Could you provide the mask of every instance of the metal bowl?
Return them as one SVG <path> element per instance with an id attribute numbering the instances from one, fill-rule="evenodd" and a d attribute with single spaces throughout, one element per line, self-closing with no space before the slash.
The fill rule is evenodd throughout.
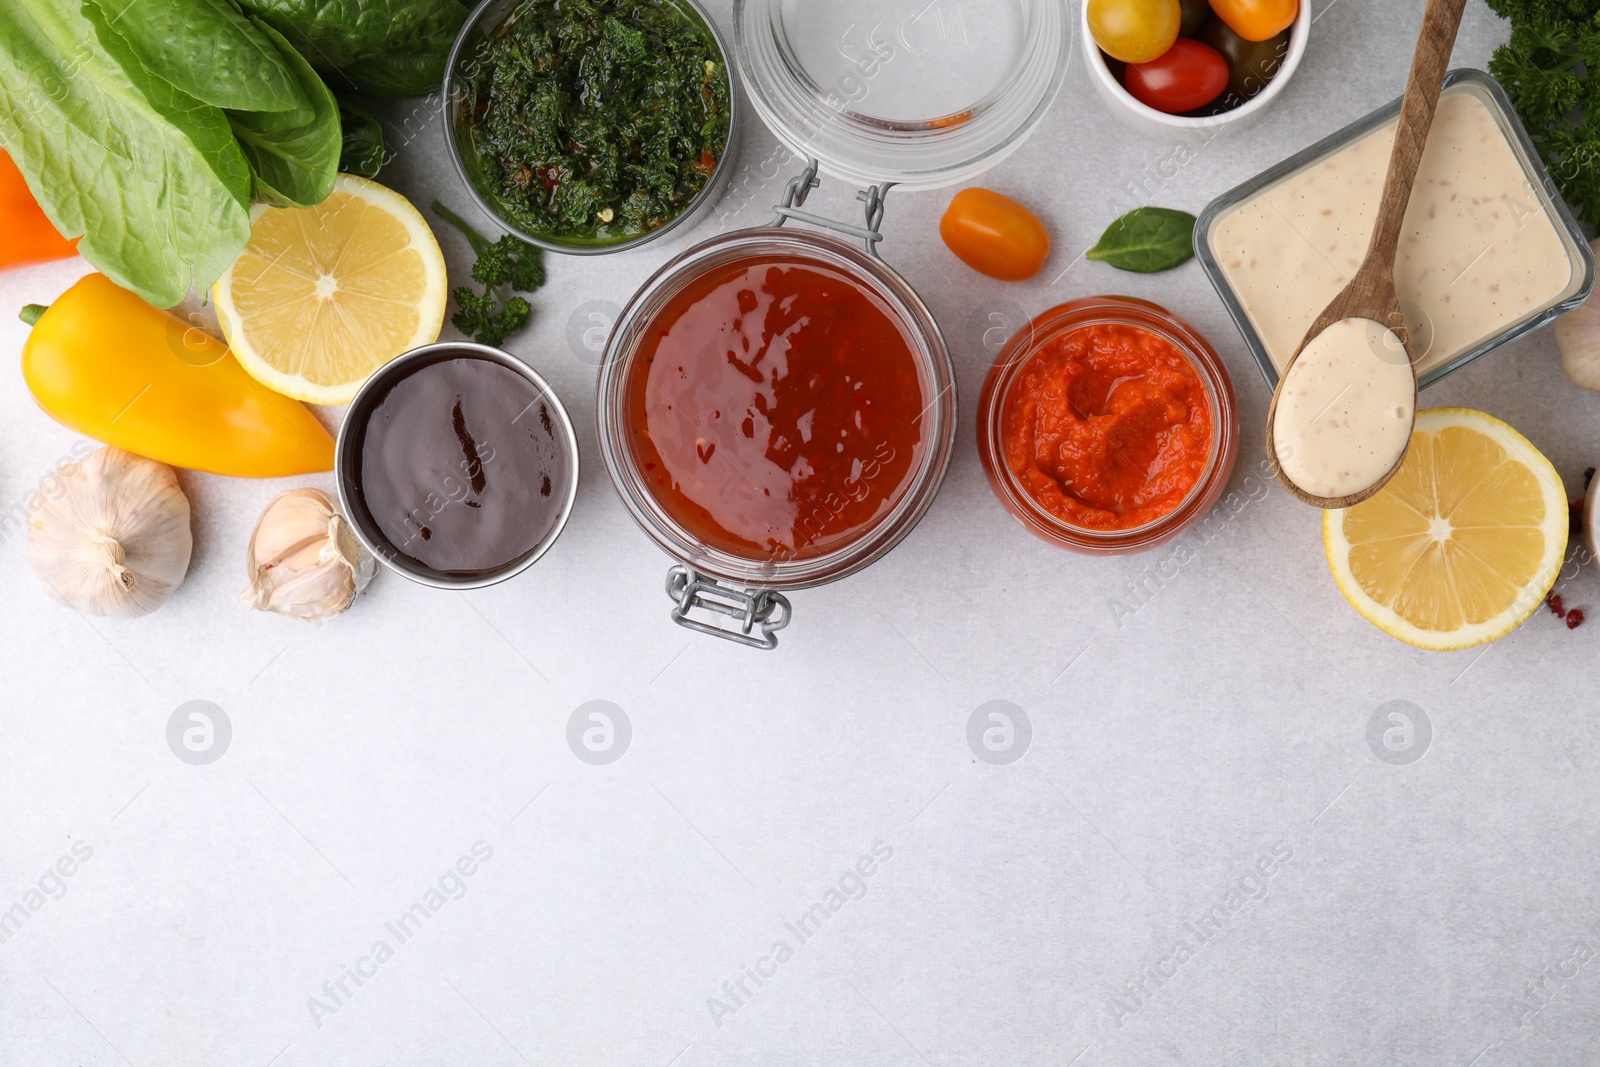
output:
<path id="1" fill-rule="evenodd" d="M 336 440 L 335 470 L 340 507 L 363 546 L 388 568 L 422 585 L 443 589 L 462 590 L 491 586 L 520 574 L 539 560 L 560 536 L 571 515 L 580 477 L 579 454 L 576 434 L 566 410 L 557 395 L 541 375 L 519 359 L 499 349 L 467 341 L 451 341 L 422 346 L 401 355 L 377 370 L 362 386 L 350 404 Z M 543 539 L 524 557 L 494 572 L 466 577 L 452 576 L 419 566 L 397 553 L 366 505 L 358 477 L 361 452 L 370 416 L 391 385 L 428 362 L 457 354 L 492 361 L 526 378 L 549 403 L 566 446 L 571 475 L 557 520 Z"/>

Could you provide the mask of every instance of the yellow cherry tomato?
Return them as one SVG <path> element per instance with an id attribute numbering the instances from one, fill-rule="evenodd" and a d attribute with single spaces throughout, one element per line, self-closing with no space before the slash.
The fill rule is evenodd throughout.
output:
<path id="1" fill-rule="evenodd" d="M 30 306 L 22 316 L 34 326 L 22 349 L 22 374 L 37 403 L 53 418 L 70 428 L 109 445 L 177 467 L 241 477 L 284 477 L 332 470 L 335 443 L 326 429 L 302 403 L 269 391 L 248 375 L 220 341 L 180 318 L 154 306 L 100 274 L 88 274 L 46 308 Z"/>
<path id="2" fill-rule="evenodd" d="M 1092 35 L 1102 51 L 1121 62 L 1135 64 L 1153 61 L 1168 51 L 1177 39 L 1182 22 L 1182 8 L 1180 0 L 1086 0 L 1088 21 Z"/>
<path id="3" fill-rule="evenodd" d="M 968 188 L 957 193 L 940 221 L 940 235 L 951 252 L 974 270 L 997 279 L 1018 281 L 1030 278 L 1038 272 L 1049 254 L 1050 238 L 1045 226 L 1027 207 L 1004 195 L 982 188 Z"/>
<path id="4" fill-rule="evenodd" d="M 1232 30 L 1247 41 L 1256 42 L 1266 41 L 1289 28 L 1298 16 L 1300 0 L 1210 0 L 1213 11 Z"/>

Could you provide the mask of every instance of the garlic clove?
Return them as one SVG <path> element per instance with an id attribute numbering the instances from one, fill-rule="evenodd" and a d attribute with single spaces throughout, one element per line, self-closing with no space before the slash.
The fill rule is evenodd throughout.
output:
<path id="1" fill-rule="evenodd" d="M 1587 389 L 1600 391 L 1600 292 L 1596 292 L 1582 305 L 1556 322 L 1555 336 L 1566 373 L 1575 384 Z M 1590 245 L 1600 254 L 1600 238 Z"/>
<path id="2" fill-rule="evenodd" d="M 250 584 L 241 594 L 241 600 L 252 610 L 269 611 L 311 621 L 330 618 L 346 611 L 376 570 L 375 560 L 359 545 L 327 495 L 311 487 L 283 492 L 270 503 L 261 516 L 246 553 Z"/>
<path id="3" fill-rule="evenodd" d="M 167 601 L 185 577 L 192 552 L 189 504 L 169 466 L 115 449 L 102 447 L 80 462 L 56 468 L 53 489 L 41 491 L 29 515 L 28 561 L 54 600 L 90 615 L 136 618 L 155 610 Z"/>

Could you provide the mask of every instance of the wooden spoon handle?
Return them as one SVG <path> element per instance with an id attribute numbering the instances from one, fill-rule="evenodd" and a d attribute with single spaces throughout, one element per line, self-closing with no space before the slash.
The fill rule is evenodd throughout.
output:
<path id="1" fill-rule="evenodd" d="M 1397 253 L 1405 217 L 1464 10 L 1466 0 L 1429 0 L 1408 80 L 1391 159 L 1366 262 L 1392 264 Z"/>

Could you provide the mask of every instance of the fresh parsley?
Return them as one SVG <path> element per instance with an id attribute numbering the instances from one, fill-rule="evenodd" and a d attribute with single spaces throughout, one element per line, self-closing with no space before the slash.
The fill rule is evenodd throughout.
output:
<path id="1" fill-rule="evenodd" d="M 1600 0 L 1488 0 L 1490 8 L 1512 21 L 1511 39 L 1496 51 L 1488 67 L 1509 96 L 1568 204 L 1583 223 L 1600 226 Z"/>
<path id="2" fill-rule="evenodd" d="M 517 293 L 532 293 L 546 281 L 541 249 L 509 234 L 491 243 L 458 215 L 436 200 L 431 206 L 434 213 L 461 232 L 467 239 L 477 257 L 471 273 L 474 280 L 485 287 L 481 295 L 469 286 L 459 286 L 451 292 L 460 308 L 451 321 L 460 330 L 486 345 L 498 346 L 510 335 L 524 326 L 531 315 L 531 304 Z"/>

